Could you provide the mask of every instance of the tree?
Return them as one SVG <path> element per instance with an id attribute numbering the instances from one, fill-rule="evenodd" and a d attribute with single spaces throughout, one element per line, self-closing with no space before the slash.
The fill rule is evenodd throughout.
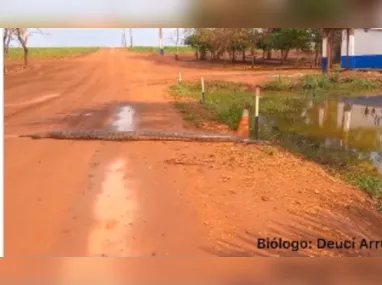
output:
<path id="1" fill-rule="evenodd" d="M 180 30 L 180 28 L 176 28 L 173 34 L 171 34 L 169 38 L 166 38 L 170 41 L 175 44 L 176 48 L 175 56 L 175 60 L 179 60 L 179 45 L 181 44 L 182 40 Z"/>
<path id="2" fill-rule="evenodd" d="M 318 66 L 319 64 L 319 55 L 321 51 L 323 34 L 323 29 L 321 28 L 308 28 L 311 40 L 312 46 L 313 44 L 314 56 L 314 66 Z"/>
<path id="3" fill-rule="evenodd" d="M 282 55 L 282 62 L 288 58 L 289 51 L 292 49 L 305 50 L 310 48 L 311 38 L 310 34 L 308 29 L 298 28 L 282 28 L 272 34 L 271 41 L 271 45 L 273 49 L 280 50 Z"/>
<path id="4" fill-rule="evenodd" d="M 230 49 L 232 52 L 232 62 L 236 61 L 236 57 L 235 56 L 237 51 L 242 53 L 242 58 L 244 62 L 245 60 L 245 53 L 249 48 L 251 45 L 251 41 L 248 33 L 248 29 L 242 28 L 235 28 L 237 29 L 232 29 L 232 31 L 230 39 Z"/>
<path id="5" fill-rule="evenodd" d="M 273 33 L 277 31 L 279 29 L 277 28 L 262 28 L 261 36 L 259 38 L 257 44 L 257 48 L 263 50 L 263 58 L 269 59 L 271 59 L 271 52 L 273 48 Z"/>
<path id="6" fill-rule="evenodd" d="M 195 49 L 195 56 L 197 60 L 199 57 L 199 45 L 200 45 L 198 37 L 194 34 L 189 34 L 185 39 L 185 45 L 191 46 L 191 47 Z"/>
<path id="7" fill-rule="evenodd" d="M 322 40 L 322 29 L 304 28 L 195 28 L 193 29 L 188 29 L 188 33 L 186 39 L 185 44 L 191 46 L 195 49 L 197 58 L 205 60 L 210 53 L 210 59 L 218 59 L 228 52 L 229 58 L 232 62 L 236 61 L 237 52 L 241 53 L 244 62 L 246 59 L 246 52 L 250 50 L 252 57 L 252 67 L 254 64 L 255 54 L 255 50 L 259 48 L 263 50 L 263 59 L 271 59 L 271 50 L 278 50 L 282 53 L 281 60 L 283 62 L 288 59 L 289 51 L 294 49 L 298 52 L 303 51 L 311 51 L 315 49 L 317 63 Z"/>
<path id="8" fill-rule="evenodd" d="M 37 29 L 19 28 L 6 28 L 7 31 L 5 31 L 3 40 L 4 42 L 4 50 L 5 54 L 7 54 L 9 49 L 10 42 L 13 40 L 17 39 L 18 42 L 22 47 L 24 51 L 24 65 L 27 66 L 28 64 L 28 46 L 27 46 L 30 35 L 37 33 L 45 35 L 48 35 L 41 30 L 42 29 L 35 28 Z"/>
<path id="9" fill-rule="evenodd" d="M 327 37 L 327 51 L 328 65 L 328 69 L 332 69 L 333 57 L 333 50 L 337 49 L 340 53 L 340 49 L 342 40 L 342 28 L 324 28 L 323 31 L 323 35 L 324 33 Z"/>
<path id="10" fill-rule="evenodd" d="M 196 50 L 195 54 L 196 58 L 200 59 L 201 60 L 206 60 L 207 56 L 207 52 L 211 50 L 212 48 L 212 44 L 211 44 L 213 40 L 212 37 L 213 36 L 212 31 L 209 30 L 211 29 L 203 28 L 197 28 L 192 30 L 190 34 L 186 37 L 185 42 L 185 44 L 190 46 L 194 48 Z"/>
<path id="11" fill-rule="evenodd" d="M 179 41 L 180 39 L 179 28 L 176 28 L 176 50 L 175 59 L 178 60 L 179 60 L 179 54 L 178 56 L 179 50 Z"/>
<path id="12" fill-rule="evenodd" d="M 257 28 L 248 28 L 246 32 L 250 47 L 251 57 L 252 55 L 251 67 L 253 68 L 254 66 L 256 55 L 255 53 L 259 39 L 261 35 L 261 31 Z"/>
<path id="13" fill-rule="evenodd" d="M 4 55 L 8 55 L 8 54 L 10 43 L 14 38 L 15 32 L 15 28 L 4 28 L 3 44 L 4 46 Z"/>
<path id="14" fill-rule="evenodd" d="M 27 66 L 28 64 L 28 50 L 27 43 L 29 35 L 28 33 L 28 29 L 26 28 L 16 28 L 16 35 L 20 44 L 21 44 L 24 51 L 24 65 Z"/>

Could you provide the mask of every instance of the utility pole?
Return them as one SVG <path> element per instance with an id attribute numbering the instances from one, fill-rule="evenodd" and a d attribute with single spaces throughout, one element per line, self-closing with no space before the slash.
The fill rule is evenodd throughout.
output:
<path id="1" fill-rule="evenodd" d="M 133 46 L 133 37 L 132 28 L 129 28 L 130 40 L 130 48 L 134 47 Z"/>
<path id="2" fill-rule="evenodd" d="M 178 60 L 179 60 L 179 54 L 178 56 L 179 52 L 179 28 L 177 28 L 176 31 L 176 50 L 175 59 Z"/>
<path id="3" fill-rule="evenodd" d="M 125 48 L 127 47 L 126 34 L 125 29 L 122 29 L 122 47 L 126 47 Z"/>
<path id="4" fill-rule="evenodd" d="M 163 55 L 164 55 L 163 39 L 163 32 L 162 28 L 159 28 L 159 33 L 160 49 L 160 54 Z"/>
<path id="5" fill-rule="evenodd" d="M 349 54 L 350 48 L 349 50 L 350 40 L 350 34 L 351 30 L 350 28 L 346 28 L 346 62 L 347 64 L 346 69 L 349 70 L 350 68 L 350 59 Z"/>

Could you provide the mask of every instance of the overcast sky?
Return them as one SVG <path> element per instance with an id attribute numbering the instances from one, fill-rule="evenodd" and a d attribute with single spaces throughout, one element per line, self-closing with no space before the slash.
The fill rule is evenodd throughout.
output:
<path id="1" fill-rule="evenodd" d="M 72 27 L 81 26 L 85 27 L 110 26 L 133 26 L 137 27 L 164 26 L 174 26 L 174 24 L 159 24 L 165 22 L 172 22 L 182 18 L 190 12 L 191 0 L 112 0 L 54 0 L 13 0 L 7 2 L 7 5 L 0 5 L 0 21 L 19 26 L 56 27 Z M 90 28 L 43 28 L 49 35 L 32 34 L 28 44 L 33 47 L 44 46 L 50 47 L 67 46 L 121 46 L 122 29 Z M 159 46 L 158 28 L 134 28 L 133 32 L 134 46 Z M 164 45 L 174 45 L 169 38 L 174 35 L 175 29 L 164 29 Z M 157 23 L 152 25 L 148 23 Z"/>
<path id="2" fill-rule="evenodd" d="M 46 28 L 41 30 L 46 34 L 42 35 L 34 32 L 30 37 L 29 42 L 29 46 L 34 47 L 54 47 L 77 46 L 121 46 L 122 40 L 123 29 L 113 28 Z M 133 44 L 136 46 L 159 46 L 159 28 L 137 28 L 132 29 L 133 35 Z M 172 28 L 165 28 L 163 34 L 165 45 L 175 45 L 174 41 L 176 32 L 176 29 Z M 125 29 L 128 45 L 130 40 L 129 33 L 129 29 Z M 182 37 L 184 32 L 180 28 L 180 33 Z"/>
<path id="3" fill-rule="evenodd" d="M 53 0 L 12 0 L 0 6 L 0 17 L 17 21 L 25 18 L 29 22 L 52 22 L 64 20 L 68 22 L 78 19 L 117 19 L 122 19 L 131 21 L 138 21 L 142 22 L 143 20 L 153 18 L 157 20 L 170 18 L 184 15 L 188 10 L 192 1 L 184 0 L 163 0 L 159 1 L 155 0 L 96 0 Z"/>

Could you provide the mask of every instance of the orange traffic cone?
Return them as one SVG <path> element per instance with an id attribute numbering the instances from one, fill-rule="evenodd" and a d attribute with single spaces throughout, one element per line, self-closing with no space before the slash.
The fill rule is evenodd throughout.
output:
<path id="1" fill-rule="evenodd" d="M 249 111 L 248 109 L 244 109 L 243 112 L 242 117 L 237 130 L 237 136 L 242 137 L 248 138 L 249 136 Z"/>

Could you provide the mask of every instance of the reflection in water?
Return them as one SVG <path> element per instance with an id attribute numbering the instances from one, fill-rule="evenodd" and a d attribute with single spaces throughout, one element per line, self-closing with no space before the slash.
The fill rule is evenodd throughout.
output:
<path id="1" fill-rule="evenodd" d="M 351 110 L 347 110 L 343 112 L 343 131 L 347 133 L 350 129 L 351 117 Z"/>
<path id="2" fill-rule="evenodd" d="M 342 126 L 343 120 L 344 104 L 343 102 L 338 102 L 337 107 L 337 128 L 341 128 Z"/>
<path id="3" fill-rule="evenodd" d="M 319 109 L 319 126 L 322 127 L 323 127 L 324 121 L 324 115 L 325 111 L 323 107 L 322 107 L 320 108 Z"/>
<path id="4" fill-rule="evenodd" d="M 310 116 L 307 115 L 309 110 L 313 107 L 314 104 L 312 99 L 311 98 L 308 102 L 307 107 L 303 109 L 303 112 L 301 113 L 301 117 L 304 118 L 305 124 L 307 124 L 307 125 L 311 123 Z"/>
<path id="5" fill-rule="evenodd" d="M 297 133 L 305 137 L 319 142 L 322 147 L 338 149 L 345 149 L 356 153 L 363 158 L 368 158 L 379 168 L 382 174 L 382 129 L 380 124 L 382 117 L 382 96 L 372 96 L 352 98 L 347 97 L 341 98 L 328 98 L 323 102 L 318 99 L 314 102 L 311 98 L 305 104 L 297 104 L 301 109 L 295 114 L 274 114 L 267 116 L 267 125 L 272 125 L 286 133 Z"/>
<path id="6" fill-rule="evenodd" d="M 372 151 L 370 154 L 370 159 L 373 163 L 373 164 L 377 166 L 379 172 L 382 173 L 382 152 L 380 151 Z"/>

